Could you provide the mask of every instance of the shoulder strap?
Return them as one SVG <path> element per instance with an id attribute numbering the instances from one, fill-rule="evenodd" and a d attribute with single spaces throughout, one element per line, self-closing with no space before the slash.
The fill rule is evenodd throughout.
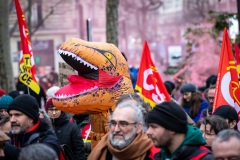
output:
<path id="1" fill-rule="evenodd" d="M 66 159 L 64 160 L 74 160 L 74 158 L 75 160 L 74 155 L 72 151 L 69 147 L 69 146 L 65 144 L 61 144 L 63 145 L 60 145 L 60 148 L 64 158 Z"/>
<path id="2" fill-rule="evenodd" d="M 204 146 L 200 146 L 199 150 L 199 154 L 198 154 L 190 159 L 191 160 L 199 160 L 205 156 L 206 155 L 210 153 L 210 151 Z"/>

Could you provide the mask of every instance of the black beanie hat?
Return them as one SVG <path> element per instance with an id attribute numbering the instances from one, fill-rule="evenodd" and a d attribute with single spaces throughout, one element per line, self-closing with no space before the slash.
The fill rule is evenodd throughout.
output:
<path id="1" fill-rule="evenodd" d="M 39 106 L 37 100 L 32 96 L 27 94 L 23 94 L 18 96 L 9 104 L 8 110 L 7 108 L 8 114 L 10 110 L 17 110 L 25 114 L 30 118 L 33 119 L 34 123 L 36 123 L 39 117 Z"/>
<path id="2" fill-rule="evenodd" d="M 189 83 L 185 83 L 181 88 L 180 91 L 181 93 L 190 92 L 196 92 L 197 91 L 197 87 L 193 84 Z"/>
<path id="3" fill-rule="evenodd" d="M 160 125 L 165 128 L 169 130 L 174 131 L 178 133 L 186 133 L 187 131 L 187 117 L 185 112 L 182 108 L 181 106 L 180 106 L 176 103 L 172 101 L 166 101 L 155 106 L 152 111 L 150 111 L 148 116 L 147 119 L 147 123 L 155 123 Z"/>
<path id="4" fill-rule="evenodd" d="M 225 119 L 228 118 L 226 119 L 232 120 L 236 120 L 237 123 L 239 119 L 238 118 L 238 114 L 236 110 L 232 107 L 228 105 L 221 105 L 223 106 L 219 106 L 214 112 L 213 115 L 217 115 Z"/>

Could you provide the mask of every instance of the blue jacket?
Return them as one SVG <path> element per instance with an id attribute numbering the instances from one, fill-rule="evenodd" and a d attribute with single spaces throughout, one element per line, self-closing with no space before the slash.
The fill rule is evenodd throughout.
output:
<path id="1" fill-rule="evenodd" d="M 196 116 L 192 116 L 190 113 L 190 107 L 189 107 L 185 105 L 183 107 L 185 111 L 192 119 L 195 123 L 200 119 L 200 114 L 201 116 L 202 111 L 208 107 L 208 103 L 204 101 L 203 102 L 202 100 L 201 105 L 199 109 L 198 114 Z"/>

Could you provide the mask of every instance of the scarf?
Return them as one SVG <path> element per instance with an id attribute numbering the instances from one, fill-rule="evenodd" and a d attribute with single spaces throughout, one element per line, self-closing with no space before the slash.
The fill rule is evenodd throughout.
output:
<path id="1" fill-rule="evenodd" d="M 107 150 L 109 150 L 112 155 L 121 160 L 144 160 L 146 153 L 153 145 L 152 141 L 148 137 L 145 132 L 144 133 L 143 131 L 139 133 L 130 145 L 125 148 L 121 150 L 118 150 L 112 147 L 112 146 L 110 143 L 109 137 L 109 133 L 105 135 L 97 145 L 92 151 L 90 155 L 88 157 L 89 160 L 105 160 L 106 158 Z"/>

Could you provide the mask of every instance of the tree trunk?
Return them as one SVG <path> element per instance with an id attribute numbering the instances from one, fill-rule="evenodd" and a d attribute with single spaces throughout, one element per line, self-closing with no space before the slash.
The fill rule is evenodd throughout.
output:
<path id="1" fill-rule="evenodd" d="M 119 0 L 107 0 L 106 9 L 106 18 L 107 16 L 106 25 L 106 33 L 107 43 L 111 43 L 116 45 L 117 47 L 118 45 L 118 8 Z"/>
<path id="2" fill-rule="evenodd" d="M 13 72 L 12 68 L 12 64 L 10 50 L 10 41 L 9 37 L 8 20 L 8 15 L 9 17 L 8 11 L 9 7 L 7 6 L 9 5 L 8 1 L 0 0 L 0 17 L 1 15 L 0 22 L 0 88 L 2 88 L 8 92 L 14 89 Z"/>

